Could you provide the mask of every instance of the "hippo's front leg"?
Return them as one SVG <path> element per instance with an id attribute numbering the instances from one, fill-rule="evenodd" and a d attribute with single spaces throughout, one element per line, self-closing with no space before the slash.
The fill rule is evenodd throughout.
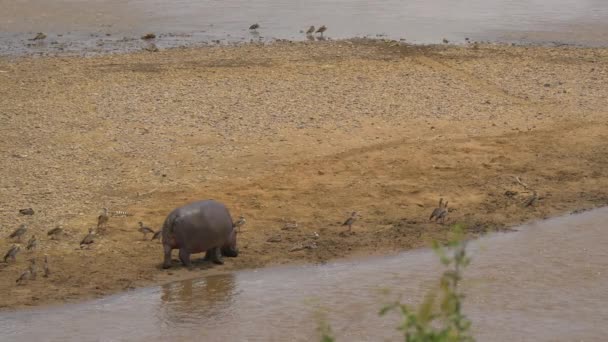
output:
<path id="1" fill-rule="evenodd" d="M 221 249 L 219 247 L 208 249 L 205 256 L 205 260 L 209 260 L 216 264 L 222 265 L 223 263 Z"/>
<path id="2" fill-rule="evenodd" d="M 179 251 L 179 258 L 181 262 L 182 262 L 184 266 L 189 267 L 191 266 L 190 255 L 190 253 L 184 248 L 180 248 Z"/>
<path id="3" fill-rule="evenodd" d="M 164 260 L 162 268 L 167 269 L 171 267 L 171 255 L 172 249 L 170 245 L 165 244 L 163 245 L 164 251 Z"/>

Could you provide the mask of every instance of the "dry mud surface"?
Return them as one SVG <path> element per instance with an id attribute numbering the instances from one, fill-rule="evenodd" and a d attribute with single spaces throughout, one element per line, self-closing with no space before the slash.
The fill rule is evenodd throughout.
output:
<path id="1" fill-rule="evenodd" d="M 367 41 L 345 41 L 183 49 L 89 58 L 72 57 L 0 59 L 0 250 L 3 255 L 14 242 L 7 236 L 23 222 L 29 227 L 16 262 L 0 263 L 0 308 L 11 308 L 96 297 L 136 287 L 233 270 L 274 264 L 318 262 L 356 255 L 384 254 L 427 245 L 434 239 L 445 239 L 451 223 L 464 222 L 471 237 L 531 220 L 608 204 L 608 49 L 484 46 L 474 47 L 415 47 Z M 227 203 L 235 219 L 242 213 L 248 221 L 239 237 L 241 255 L 217 267 L 200 260 L 191 271 L 180 267 L 161 271 L 162 247 L 158 241 L 143 241 L 136 224 L 140 220 L 158 230 L 168 212 L 180 204 L 209 197 Z M 133 216 L 111 218 L 107 233 L 98 236 L 89 249 L 79 249 L 79 242 L 95 223 L 102 207 L 126 211 Z M 15 281 L 34 257 L 40 267 L 46 253 L 53 274 L 16 286 Z M 427 222 L 440 196 L 449 200 L 451 211 L 446 225 Z M 349 235 L 341 224 L 353 209 L 363 214 Z M 537 192 L 540 199 L 527 208 L 521 205 L 532 193 L 514 180 L 516 176 Z M 38 249 L 25 252 L 25 243 L 33 233 L 38 237 Z M 60 225 L 66 234 L 52 241 L 45 232 Z M 317 248 L 291 251 L 295 247 L 315 241 Z M 297 221 L 297 229 L 282 230 L 285 221 Z M 33 207 L 33 216 L 19 215 L 19 208 Z"/>

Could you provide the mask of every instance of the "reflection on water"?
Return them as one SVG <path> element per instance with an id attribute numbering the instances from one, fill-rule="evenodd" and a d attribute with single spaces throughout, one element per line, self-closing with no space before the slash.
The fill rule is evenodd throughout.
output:
<path id="1" fill-rule="evenodd" d="M 140 50 L 147 44 L 138 38 L 148 32 L 155 32 L 158 38 L 154 42 L 161 48 L 221 42 L 235 43 L 261 40 L 284 39 L 302 40 L 309 39 L 303 32 L 311 25 L 318 27 L 324 24 L 328 26 L 326 37 L 336 38 L 369 37 L 386 37 L 394 39 L 405 39 L 411 43 L 440 43 L 444 37 L 453 42 L 464 42 L 464 37 L 479 40 L 597 45 L 608 46 L 608 0 L 381 0 L 376 1 L 360 0 L 261 0 L 255 1 L 233 0 L 183 0 L 177 1 L 155 0 L 88 0 L 63 2 L 43 0 L 16 1 L 0 0 L 0 55 L 39 52 L 104 52 Z M 48 38 L 43 42 L 28 41 L 38 31 L 47 32 Z M 247 27 L 256 22 L 262 27 L 256 32 L 250 32 Z"/>
<path id="2" fill-rule="evenodd" d="M 115 341 L 119 340 L 138 341 L 195 340 L 212 341 L 310 341 L 316 339 L 317 312 L 325 312 L 335 333 L 344 341 L 368 341 L 399 340 L 396 316 L 380 317 L 376 314 L 383 303 L 399 295 L 405 303 L 415 304 L 435 285 L 442 268 L 431 250 L 421 249 L 387 257 L 343 261 L 315 266 L 279 267 L 246 271 L 168 284 L 161 287 L 144 289 L 84 303 L 21 311 L 0 313 L 0 341 Z M 520 227 L 518 232 L 492 235 L 471 242 L 468 249 L 474 260 L 465 272 L 464 289 L 467 295 L 464 310 L 473 322 L 474 334 L 481 341 L 602 341 L 608 333 L 608 271 L 608 236 L 605 223 L 608 219 L 608 207 L 580 214 L 553 219 Z"/>
<path id="3" fill-rule="evenodd" d="M 186 280 L 181 282 L 165 284 L 161 288 L 161 294 L 158 309 L 162 322 L 169 326 L 188 326 L 196 323 L 201 320 L 201 317 L 212 318 L 219 317 L 230 308 L 234 304 L 233 299 L 236 287 L 234 274 L 209 276 L 202 280 Z"/>

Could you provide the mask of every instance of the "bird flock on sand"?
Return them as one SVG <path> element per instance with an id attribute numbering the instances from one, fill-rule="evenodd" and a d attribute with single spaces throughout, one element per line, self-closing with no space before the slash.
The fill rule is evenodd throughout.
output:
<path id="1" fill-rule="evenodd" d="M 88 233 L 81 239 L 79 245 L 80 249 L 89 249 L 96 239 L 98 235 L 106 233 L 108 224 L 110 217 L 131 216 L 128 212 L 122 211 L 114 211 L 110 212 L 107 208 L 103 208 L 101 213 L 97 218 L 97 225 L 88 229 Z M 17 228 L 7 238 L 15 242 L 4 255 L 3 260 L 5 266 L 11 263 L 15 263 L 19 254 L 22 250 L 21 244 L 29 230 L 27 224 L 22 224 Z M 22 285 L 26 284 L 30 281 L 36 280 L 37 276 L 37 265 L 35 257 L 30 257 L 28 268 L 24 270 L 16 280 L 16 285 Z M 140 220 L 138 231 L 143 233 L 144 240 L 147 240 L 147 235 L 152 234 L 152 240 L 160 240 L 161 230 L 156 231 L 145 225 Z M 62 236 L 69 235 L 65 233 L 64 229 L 59 226 L 47 231 L 48 240 L 60 240 Z M 32 234 L 25 245 L 25 251 L 29 253 L 33 252 L 38 248 L 39 242 L 36 234 Z M 44 254 L 42 267 L 43 277 L 48 278 L 51 274 L 51 269 L 49 265 L 49 256 Z M 20 209 L 20 213 L 24 215 L 33 215 L 33 212 L 26 212 Z"/>
<path id="2" fill-rule="evenodd" d="M 80 241 L 80 249 L 89 249 L 96 239 L 99 234 L 105 234 L 111 217 L 118 216 L 132 216 L 128 213 L 123 211 L 115 211 L 111 212 L 106 208 L 102 208 L 102 212 L 97 218 L 97 226 L 88 228 L 88 232 Z M 21 242 L 28 232 L 28 228 L 26 224 L 22 224 L 7 237 L 19 243 L 12 245 L 4 255 L 3 260 L 4 264 L 14 263 L 18 255 L 21 251 Z M 431 213 L 429 220 L 437 223 L 444 224 L 449 214 L 448 202 L 440 198 L 438 205 Z M 16 281 L 16 285 L 22 285 L 37 278 L 37 268 L 36 257 L 29 258 L 29 266 L 24 270 Z M 152 235 L 151 241 L 161 239 L 162 230 L 155 230 L 145 225 L 143 221 L 139 221 L 137 231 L 142 234 L 142 240 L 148 240 L 148 234 Z M 353 211 L 347 219 L 340 225 L 349 228 L 345 233 L 352 233 L 353 226 L 362 217 L 359 212 Z M 36 235 L 33 233 L 27 241 L 25 249 L 28 252 L 33 252 L 38 248 L 39 242 Z M 49 230 L 47 234 L 50 240 L 58 240 L 61 236 L 66 235 L 62 227 L 56 227 Z M 43 277 L 48 278 L 51 274 L 48 255 L 44 254 L 42 269 L 43 273 Z M 245 217 L 241 214 L 232 226 L 239 231 L 246 223 Z M 287 222 L 281 230 L 288 230 L 297 228 L 297 223 Z M 308 30 L 313 31 L 313 26 Z"/>

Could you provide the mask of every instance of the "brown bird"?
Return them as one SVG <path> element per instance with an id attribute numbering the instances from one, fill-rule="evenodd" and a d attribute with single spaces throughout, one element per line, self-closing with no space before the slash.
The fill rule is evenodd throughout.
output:
<path id="1" fill-rule="evenodd" d="M 153 240 L 160 239 L 162 231 L 163 230 L 160 230 L 156 232 L 155 231 L 151 240 Z"/>
<path id="2" fill-rule="evenodd" d="M 257 23 L 254 24 L 249 27 L 249 30 L 254 30 L 254 31 L 258 29 L 261 26 Z"/>
<path id="3" fill-rule="evenodd" d="M 328 28 L 324 25 L 323 25 L 317 29 L 316 33 L 320 33 L 322 36 L 323 34 L 327 29 Z"/>
<path id="4" fill-rule="evenodd" d="M 20 241 L 21 241 L 21 237 L 27 232 L 27 227 L 25 224 L 21 224 L 13 233 L 11 233 L 9 237 L 12 238 L 16 238 Z"/>
<path id="5" fill-rule="evenodd" d="M 307 35 L 311 35 L 315 32 L 315 28 L 314 26 L 310 26 L 308 30 L 306 32 Z"/>
<path id="6" fill-rule="evenodd" d="M 443 224 L 445 221 L 449 213 L 448 205 L 448 201 L 446 201 L 444 205 L 443 209 L 439 215 L 438 220 L 441 220 L 441 224 Z"/>
<path id="7" fill-rule="evenodd" d="M 341 225 L 344 226 L 348 226 L 349 228 L 349 233 L 352 229 L 352 226 L 355 222 L 357 219 L 357 212 L 352 212 L 350 217 Z"/>
<path id="8" fill-rule="evenodd" d="M 28 269 L 24 271 L 16 281 L 16 282 L 18 285 L 22 285 L 23 283 L 31 278 L 31 272 L 29 268 Z"/>
<path id="9" fill-rule="evenodd" d="M 246 224 L 246 220 L 244 216 L 242 215 L 240 215 L 238 221 L 233 224 L 233 228 L 237 228 L 237 231 L 240 232 L 240 227 L 245 225 Z"/>
<path id="10" fill-rule="evenodd" d="M 28 251 L 36 248 L 37 246 L 37 240 L 35 235 L 32 235 L 32 236 L 29 240 L 26 248 Z"/>
<path id="11" fill-rule="evenodd" d="M 16 255 L 19 253 L 20 249 L 20 246 L 16 245 L 13 245 L 7 252 L 4 256 L 4 262 L 6 263 L 9 258 L 13 261 L 17 260 L 16 259 Z"/>
<path id="12" fill-rule="evenodd" d="M 44 261 L 43 268 L 44 272 L 43 277 L 48 278 L 51 273 L 50 270 L 48 263 L 48 257 L 46 254 L 44 257 Z"/>
<path id="13" fill-rule="evenodd" d="M 83 239 L 80 244 L 81 249 L 82 248 L 93 243 L 94 241 L 95 234 L 94 232 L 94 228 L 89 228 L 89 232 Z"/>
<path id="14" fill-rule="evenodd" d="M 443 198 L 440 198 L 439 204 L 437 208 L 434 209 L 429 219 L 431 221 L 434 219 L 437 223 L 440 219 L 443 224 L 448 214 L 448 209 L 447 204 L 448 206 L 448 202 L 447 200 L 444 204 L 443 202 Z"/>
<path id="15" fill-rule="evenodd" d="M 103 212 L 102 214 L 98 216 L 98 221 L 97 228 L 105 227 L 106 226 L 109 219 L 108 213 L 108 209 L 107 208 L 103 208 Z"/>
<path id="16" fill-rule="evenodd" d="M 63 231 L 63 229 L 59 227 L 57 227 L 52 229 L 47 232 L 47 235 L 51 236 L 51 239 L 56 239 Z"/>
<path id="17" fill-rule="evenodd" d="M 429 221 L 433 220 L 433 219 L 437 220 L 439 216 L 443 209 L 443 198 L 440 198 L 439 202 L 438 207 L 434 209 L 430 217 L 429 216 Z"/>
<path id="18" fill-rule="evenodd" d="M 31 280 L 35 280 L 37 276 L 36 265 L 36 260 L 31 258 L 29 267 L 28 269 L 30 273 L 30 278 Z"/>
<path id="19" fill-rule="evenodd" d="M 138 231 L 144 234 L 143 235 L 143 240 L 146 240 L 147 234 L 150 233 L 154 234 L 156 232 L 150 228 L 146 226 L 144 226 L 143 222 L 140 221 L 139 223 L 138 221 L 139 227 Z"/>

